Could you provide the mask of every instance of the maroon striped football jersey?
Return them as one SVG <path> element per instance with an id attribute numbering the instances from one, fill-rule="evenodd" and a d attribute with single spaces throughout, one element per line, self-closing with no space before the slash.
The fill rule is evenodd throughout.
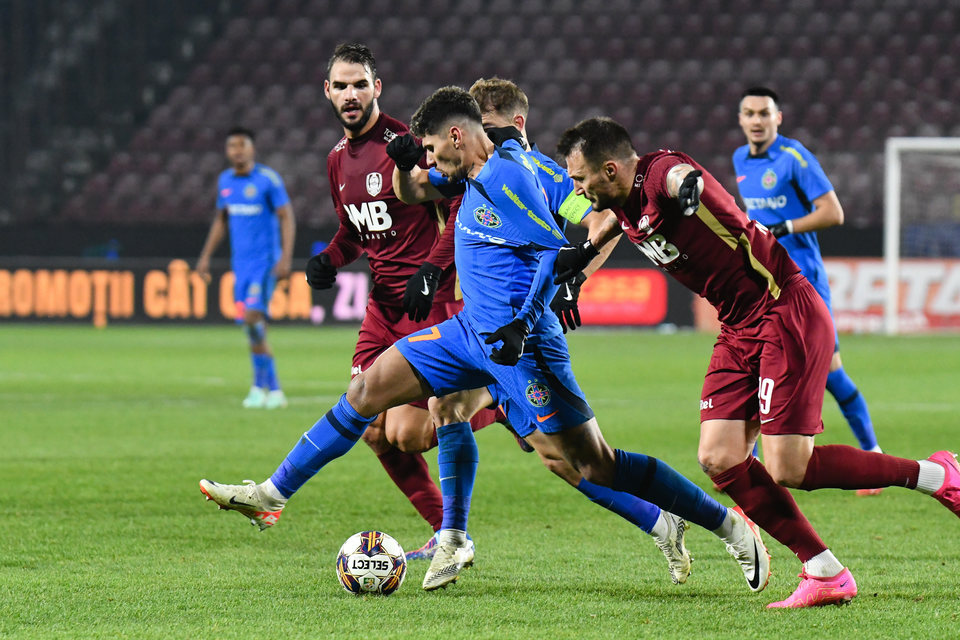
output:
<path id="1" fill-rule="evenodd" d="M 746 326 L 757 320 L 780 294 L 781 288 L 792 275 L 799 273 L 799 269 L 771 233 L 751 220 L 739 209 L 734 199 L 710 173 L 685 153 L 661 150 L 642 156 L 637 165 L 633 189 L 623 207 L 613 207 L 624 233 L 652 262 L 692 291 L 703 297 L 717 309 L 721 321 L 733 327 Z M 684 216 L 676 199 L 667 194 L 666 173 L 675 165 L 685 163 L 703 172 L 704 188 L 699 209 L 692 215 Z"/>
<path id="2" fill-rule="evenodd" d="M 340 221 L 339 229 L 325 252 L 329 255 L 333 266 L 340 267 L 357 259 L 364 251 L 368 257 L 373 281 L 372 298 L 385 306 L 400 306 L 408 280 L 425 261 L 444 269 L 434 301 L 439 303 L 453 301 L 455 296 L 455 271 L 452 267 L 452 233 L 447 239 L 448 248 L 440 244 L 441 231 L 446 223 L 449 208 L 432 203 L 409 205 L 402 202 L 394 193 L 392 179 L 395 162 L 385 153 L 386 146 L 391 139 L 407 132 L 409 127 L 382 112 L 380 118 L 368 132 L 356 138 L 343 138 L 333 148 L 328 156 L 328 174 L 333 202 Z"/>

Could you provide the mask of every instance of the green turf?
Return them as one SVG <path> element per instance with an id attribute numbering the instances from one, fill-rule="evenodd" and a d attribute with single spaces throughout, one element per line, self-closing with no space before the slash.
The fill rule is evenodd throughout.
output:
<path id="1" fill-rule="evenodd" d="M 419 588 L 427 564 L 411 563 L 405 585 L 391 598 L 357 598 L 342 591 L 333 572 L 336 550 L 351 533 L 371 527 L 385 530 L 410 549 L 426 541 L 429 531 L 362 444 L 319 474 L 291 502 L 278 526 L 260 534 L 237 514 L 217 511 L 196 489 L 201 476 L 230 482 L 267 477 L 297 439 L 346 388 L 354 331 L 277 327 L 270 334 L 291 407 L 272 413 L 240 409 L 250 376 L 244 336 L 237 328 L 5 326 L 0 337 L 0 637 L 250 638 L 343 637 L 372 638 L 678 638 L 948 638 L 960 634 L 960 522 L 934 500 L 903 489 L 890 489 L 874 499 L 839 491 L 797 492 L 799 503 L 837 555 L 853 569 L 861 594 L 849 608 L 769 612 L 763 606 L 792 592 L 800 565 L 788 550 L 770 541 L 774 574 L 765 593 L 751 594 L 718 540 L 702 530 L 691 531 L 687 542 L 695 556 L 694 573 L 686 586 L 670 585 L 662 556 L 647 537 L 552 477 L 498 425 L 478 433 L 481 461 L 471 520 L 478 551 L 477 564 L 449 589 L 428 594 Z M 575 369 L 611 444 L 656 455 L 707 488 L 696 461 L 699 387 L 712 342 L 705 334 L 580 331 L 570 337 Z M 868 399 L 881 443 L 890 453 L 923 458 L 938 448 L 960 447 L 960 337 L 888 338 L 850 336 L 843 339 L 846 366 Z M 823 442 L 855 443 L 831 399 L 827 400 Z"/>

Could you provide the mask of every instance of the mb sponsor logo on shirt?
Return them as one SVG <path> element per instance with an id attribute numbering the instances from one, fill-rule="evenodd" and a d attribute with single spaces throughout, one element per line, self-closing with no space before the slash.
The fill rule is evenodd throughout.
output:
<path id="1" fill-rule="evenodd" d="M 384 232 L 392 227 L 392 218 L 388 212 L 388 204 L 382 201 L 362 202 L 359 207 L 355 204 L 345 204 L 344 207 L 350 220 L 356 227 L 360 233 L 368 232 Z"/>

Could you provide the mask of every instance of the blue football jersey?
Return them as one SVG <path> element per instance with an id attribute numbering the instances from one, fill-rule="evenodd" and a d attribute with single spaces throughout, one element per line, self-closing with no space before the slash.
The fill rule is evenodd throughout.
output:
<path id="1" fill-rule="evenodd" d="M 281 177 L 267 166 L 257 163 L 248 175 L 239 175 L 229 168 L 220 174 L 218 182 L 217 210 L 227 210 L 231 248 L 231 262 L 234 266 L 261 263 L 274 264 L 281 256 L 281 235 L 276 210 L 290 201 Z"/>
<path id="2" fill-rule="evenodd" d="M 520 317 L 531 329 L 531 340 L 561 333 L 559 322 L 547 306 L 558 288 L 553 283 L 553 267 L 557 250 L 567 242 L 549 208 L 535 165 L 524 151 L 508 142 L 507 146 L 498 147 L 475 179 L 468 179 L 457 219 L 455 234 L 455 260 L 464 300 L 464 313 L 476 333 L 487 334 Z"/>
<path id="3" fill-rule="evenodd" d="M 759 156 L 750 156 L 749 144 L 736 149 L 732 157 L 739 191 L 749 217 L 767 226 L 805 216 L 813 209 L 812 201 L 834 189 L 814 155 L 798 141 L 779 135 L 767 152 Z M 815 285 L 825 277 L 816 231 L 785 235 L 778 239 L 802 271 Z"/>
<path id="4" fill-rule="evenodd" d="M 556 220 L 561 229 L 565 229 L 566 221 L 578 224 L 592 211 L 591 203 L 584 196 L 576 194 L 573 180 L 569 178 L 567 172 L 551 158 L 543 153 L 534 145 L 530 151 L 525 152 L 528 159 L 537 169 L 537 173 L 547 199 L 550 211 L 556 216 Z M 440 173 L 435 168 L 431 168 L 429 174 L 430 181 L 444 196 L 449 197 L 462 193 L 465 187 L 464 183 L 452 184 Z M 514 141 L 508 141 L 508 147 L 513 150 L 520 149 L 519 144 Z"/>

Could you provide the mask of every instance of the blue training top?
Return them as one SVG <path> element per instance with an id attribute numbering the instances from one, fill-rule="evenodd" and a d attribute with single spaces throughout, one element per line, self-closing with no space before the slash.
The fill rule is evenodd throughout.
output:
<path id="1" fill-rule="evenodd" d="M 537 169 L 537 174 L 547 198 L 549 210 L 557 217 L 558 224 L 563 231 L 567 221 L 579 224 L 592 210 L 591 203 L 584 196 L 576 194 L 573 180 L 569 178 L 567 172 L 551 158 L 541 152 L 534 144 L 530 150 L 524 153 Z M 430 182 L 447 198 L 464 192 L 465 183 L 451 184 L 446 177 L 432 167 L 429 172 Z M 518 143 L 515 148 L 511 142 L 510 148 L 514 150 L 520 148 Z"/>
<path id="2" fill-rule="evenodd" d="M 236 271 L 236 265 L 249 265 L 262 262 L 271 265 L 279 260 L 281 253 L 281 235 L 276 210 L 290 201 L 282 179 L 275 171 L 264 165 L 256 163 L 248 175 L 239 175 L 232 168 L 223 171 L 218 177 L 218 195 L 216 203 L 217 210 L 227 210 L 231 248 L 231 262 Z"/>
<path id="3" fill-rule="evenodd" d="M 750 218 L 768 226 L 807 215 L 813 208 L 812 201 L 834 189 L 814 155 L 798 141 L 779 135 L 768 150 L 759 156 L 751 156 L 749 144 L 738 148 L 733 152 L 733 162 L 740 194 Z M 816 231 L 784 235 L 779 240 L 792 258 L 825 299 L 829 301 L 829 291 Z"/>

